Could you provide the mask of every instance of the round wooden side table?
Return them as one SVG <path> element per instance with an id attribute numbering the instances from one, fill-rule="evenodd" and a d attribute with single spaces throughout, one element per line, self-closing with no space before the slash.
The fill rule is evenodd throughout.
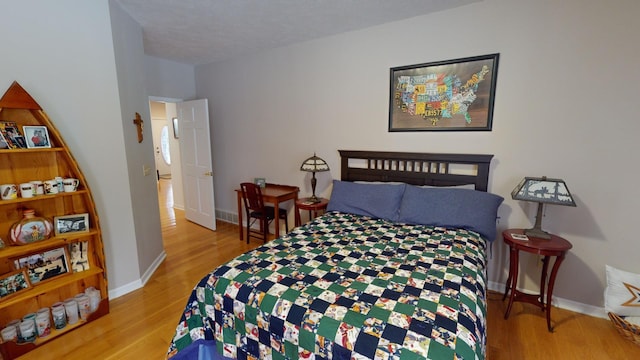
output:
<path id="1" fill-rule="evenodd" d="M 307 210 L 309 213 L 309 221 L 318 216 L 320 211 L 325 212 L 329 201 L 329 200 L 325 198 L 318 198 L 319 202 L 312 203 L 309 198 L 300 198 L 295 201 L 295 225 L 296 227 L 301 225 L 300 210 Z"/>
<path id="2" fill-rule="evenodd" d="M 550 318 L 552 294 L 557 273 L 559 268 L 565 257 L 567 251 L 572 248 L 572 244 L 564 238 L 552 234 L 550 239 L 542 239 L 529 236 L 527 240 L 521 240 L 516 238 L 525 234 L 523 229 L 508 229 L 502 232 L 504 242 L 510 247 L 510 267 L 503 300 L 510 294 L 508 307 L 503 318 L 508 319 L 514 301 L 519 301 L 529 303 L 539 307 L 544 311 L 546 308 L 546 315 L 547 325 L 549 332 L 553 332 Z M 527 294 L 517 290 L 518 273 L 519 263 L 519 252 L 522 251 L 544 256 L 540 284 L 540 294 Z M 556 257 L 551 272 L 548 283 L 546 281 L 550 257 Z M 546 292 L 546 302 L 545 299 L 545 290 Z"/>

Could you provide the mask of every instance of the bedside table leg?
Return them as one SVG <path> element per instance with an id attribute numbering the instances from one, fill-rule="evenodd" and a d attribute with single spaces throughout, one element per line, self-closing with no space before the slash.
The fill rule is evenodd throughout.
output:
<path id="1" fill-rule="evenodd" d="M 565 252 L 557 257 L 554 263 L 550 277 L 549 282 L 546 303 L 546 309 L 547 313 L 546 313 L 548 329 L 549 332 L 553 332 L 553 329 L 551 325 L 551 306 L 552 294 L 557 273 L 561 263 L 563 262 L 565 256 Z"/>
<path id="2" fill-rule="evenodd" d="M 545 287 L 548 290 L 547 280 L 548 268 L 550 256 L 544 256 L 543 261 L 543 265 L 541 274 L 540 287 L 540 299 L 539 299 L 542 305 L 541 310 L 544 311 L 545 309 Z"/>
<path id="3" fill-rule="evenodd" d="M 510 281 L 508 282 L 510 294 L 508 307 L 505 313 L 504 317 L 506 320 L 509 316 L 516 294 L 516 290 L 518 274 L 519 251 L 514 247 L 510 247 L 510 264 L 509 277 Z"/>

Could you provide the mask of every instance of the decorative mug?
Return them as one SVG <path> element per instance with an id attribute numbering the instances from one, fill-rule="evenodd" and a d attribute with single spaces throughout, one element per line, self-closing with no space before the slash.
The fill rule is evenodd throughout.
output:
<path id="1" fill-rule="evenodd" d="M 39 195 L 44 195 L 45 191 L 44 190 L 44 184 L 43 182 L 38 180 L 30 181 L 30 183 L 34 185 L 33 192 L 34 192 L 34 196 Z"/>
<path id="2" fill-rule="evenodd" d="M 34 185 L 31 183 L 23 183 L 19 185 L 21 197 L 24 198 L 30 198 L 34 196 Z"/>
<path id="3" fill-rule="evenodd" d="M 17 197 L 17 188 L 15 184 L 3 184 L 1 185 L 0 186 L 0 193 L 1 197 L 3 200 L 16 199 Z"/>
<path id="4" fill-rule="evenodd" d="M 58 186 L 58 182 L 54 179 L 52 180 L 48 180 L 44 182 L 44 186 L 45 194 L 49 194 L 47 195 L 53 194 L 57 194 L 59 191 Z"/>
<path id="5" fill-rule="evenodd" d="M 79 180 L 74 178 L 66 178 L 64 179 L 63 180 L 63 184 L 64 192 L 73 192 L 77 190 L 79 184 Z"/>

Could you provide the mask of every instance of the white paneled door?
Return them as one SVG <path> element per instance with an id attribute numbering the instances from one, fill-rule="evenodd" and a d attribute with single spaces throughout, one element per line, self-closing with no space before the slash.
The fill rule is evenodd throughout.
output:
<path id="1" fill-rule="evenodd" d="M 208 103 L 206 99 L 201 99 L 177 103 L 177 108 L 180 146 L 183 176 L 183 183 L 185 199 L 185 215 L 186 219 L 200 225 L 213 230 L 216 229 L 211 147 L 208 111 Z"/>

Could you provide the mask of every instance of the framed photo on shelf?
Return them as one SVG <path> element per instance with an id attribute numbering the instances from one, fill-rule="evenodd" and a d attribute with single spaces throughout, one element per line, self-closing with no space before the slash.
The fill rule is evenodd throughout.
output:
<path id="1" fill-rule="evenodd" d="M 26 142 L 27 148 L 51 148 L 51 144 L 47 128 L 46 126 L 23 126 L 24 135 Z"/>
<path id="2" fill-rule="evenodd" d="M 0 121 L 0 132 L 3 136 L 4 140 L 7 144 L 8 148 L 14 149 L 19 148 L 28 148 L 24 136 L 23 136 L 15 122 L 9 121 Z"/>
<path id="3" fill-rule="evenodd" d="M 260 188 L 264 189 L 266 186 L 266 179 L 264 178 L 254 178 L 254 184 L 259 186 Z"/>
<path id="4" fill-rule="evenodd" d="M 40 253 L 31 254 L 14 260 L 14 266 L 19 270 L 26 270 L 30 283 L 34 285 L 40 282 L 69 273 L 69 266 L 68 255 L 66 247 L 61 247 L 44 251 Z"/>
<path id="5" fill-rule="evenodd" d="M 75 273 L 84 271 L 89 269 L 88 252 L 88 241 L 80 241 L 69 244 L 70 263 L 72 271 Z"/>
<path id="6" fill-rule="evenodd" d="M 499 54 L 486 55 L 390 68 L 389 132 L 412 131 L 491 131 Z"/>
<path id="7" fill-rule="evenodd" d="M 80 214 L 76 214 L 60 216 L 54 217 L 54 229 L 56 236 L 64 234 L 88 232 L 90 227 L 89 222 L 89 213 L 82 213 Z"/>
<path id="8" fill-rule="evenodd" d="M 20 270 L 5 274 L 0 276 L 0 299 L 4 298 L 31 287 L 28 277 L 25 270 Z"/>

